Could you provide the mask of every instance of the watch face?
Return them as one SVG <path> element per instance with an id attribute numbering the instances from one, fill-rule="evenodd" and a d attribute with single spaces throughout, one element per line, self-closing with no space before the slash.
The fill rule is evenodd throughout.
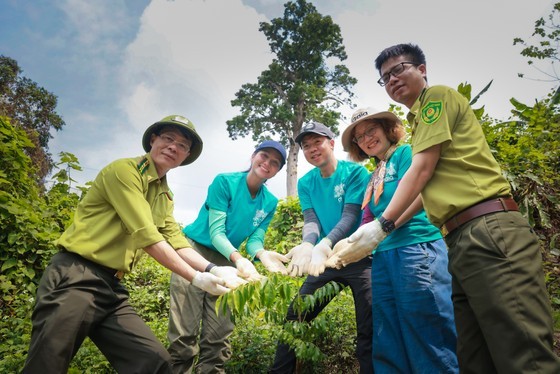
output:
<path id="1" fill-rule="evenodd" d="M 381 226 L 384 232 L 389 233 L 394 230 L 395 226 L 395 224 L 392 220 L 388 220 L 383 217 L 380 217 L 379 222 L 380 220 Z"/>

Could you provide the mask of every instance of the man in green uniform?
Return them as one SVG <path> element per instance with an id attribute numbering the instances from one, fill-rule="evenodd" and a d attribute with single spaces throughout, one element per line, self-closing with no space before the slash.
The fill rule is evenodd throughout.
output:
<path id="1" fill-rule="evenodd" d="M 336 254 L 338 266 L 352 262 L 368 253 L 410 214 L 423 205 L 431 221 L 447 233 L 445 239 L 449 249 L 449 268 L 452 275 L 452 295 L 458 338 L 457 353 L 461 373 L 560 373 L 560 361 L 553 351 L 551 311 L 543 277 L 540 249 L 536 236 L 512 198 L 509 185 L 492 155 L 480 125 L 467 100 L 454 89 L 443 86 L 428 86 L 425 56 L 418 46 L 411 44 L 399 44 L 383 50 L 374 62 L 381 76 L 378 82 L 393 100 L 410 108 L 407 118 L 412 128 L 412 164 L 400 183 L 391 201 L 379 219 L 361 227 Z"/>
<path id="2" fill-rule="evenodd" d="M 33 325 L 32 336 L 24 373 L 64 373 L 68 371 L 69 363 L 86 337 L 90 338 L 107 358 L 118 373 L 171 373 L 170 358 L 165 348 L 129 304 L 127 290 L 120 282 L 124 274 L 130 272 L 142 253 L 146 252 L 164 266 L 206 291 L 216 295 L 223 294 L 241 282 L 234 267 L 215 267 L 192 249 L 173 217 L 173 196 L 167 184 L 166 173 L 173 168 L 192 163 L 201 153 L 203 144 L 192 123 L 184 117 L 173 115 L 153 124 L 145 131 L 142 142 L 146 156 L 116 160 L 101 170 L 85 197 L 78 205 L 73 222 L 57 241 L 60 251 L 52 259 L 41 278 L 32 319 Z M 212 272 L 203 272 L 208 267 Z"/>

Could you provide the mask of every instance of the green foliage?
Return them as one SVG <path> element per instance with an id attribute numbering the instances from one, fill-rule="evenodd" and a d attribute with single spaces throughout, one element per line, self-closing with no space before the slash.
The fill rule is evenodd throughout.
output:
<path id="1" fill-rule="evenodd" d="M 303 223 L 303 218 L 298 197 L 289 196 L 279 202 L 276 211 L 267 231 L 264 246 L 268 248 L 284 254 L 288 252 L 295 246 L 301 243 Z"/>
<path id="2" fill-rule="evenodd" d="M 21 128 L 13 126 L 8 118 L 0 116 L 0 225 L 1 229 L 0 234 L 0 290 L 1 294 L 0 305 L 1 313 L 0 334 L 3 338 L 0 344 L 0 367 L 6 372 L 17 372 L 23 363 L 30 336 L 30 319 L 37 285 L 41 274 L 51 256 L 57 251 L 54 243 L 70 220 L 79 196 L 69 192 L 64 184 L 56 184 L 46 194 L 33 176 L 37 170 L 30 158 L 23 150 L 33 146 L 26 133 Z"/>
<path id="3" fill-rule="evenodd" d="M 555 3 L 551 12 L 546 19 L 542 17 L 535 21 L 535 28 L 532 36 L 536 38 L 535 44 L 531 44 L 524 39 L 518 37 L 514 39 L 513 44 L 524 46 L 520 55 L 527 57 L 529 65 L 533 65 L 536 60 L 550 60 L 552 64 L 557 63 L 560 59 L 559 51 L 560 43 L 560 3 Z M 558 76 L 545 73 L 548 77 L 558 80 Z M 519 73 L 519 77 L 524 77 L 524 74 Z M 544 73 L 541 69 L 540 73 Z"/>
<path id="4" fill-rule="evenodd" d="M 550 229 L 555 226 L 553 222 L 560 214 L 560 202 L 558 198 L 560 190 L 560 116 L 555 105 L 551 105 L 550 98 L 535 103 L 532 107 L 521 103 L 514 99 L 510 99 L 514 108 L 512 112 L 516 119 L 508 122 L 495 123 L 488 121 L 483 122 L 483 127 L 489 144 L 494 153 L 495 157 L 504 171 L 512 187 L 515 199 L 519 203 L 523 213 L 529 220 L 532 226 L 541 229 Z M 556 228 L 560 222 L 556 220 Z"/>
<path id="5" fill-rule="evenodd" d="M 47 219 L 49 210 L 37 184 L 31 177 L 36 171 L 29 158 L 22 150 L 25 146 L 29 146 L 30 142 L 23 130 L 14 128 L 6 117 L 0 117 L 0 225 L 3 229 L 0 233 L 0 242 L 3 249 L 0 255 L 0 270 L 2 274 L 2 297 L 1 306 L 3 318 L 16 314 L 17 307 L 13 309 L 12 305 L 22 298 L 29 299 L 35 292 L 35 286 L 37 282 L 37 275 L 44 267 L 43 255 L 49 255 L 54 249 L 51 242 L 59 232 L 59 228 Z"/>
<path id="6" fill-rule="evenodd" d="M 220 297 L 217 306 L 218 310 L 223 312 L 226 307 L 230 309 L 237 326 L 232 337 L 232 343 L 234 355 L 227 365 L 228 372 L 236 373 L 255 372 L 266 372 L 272 363 L 277 341 L 290 345 L 298 358 L 298 372 L 312 373 L 345 372 L 355 371 L 356 362 L 353 352 L 355 348 L 355 316 L 352 296 L 344 291 L 340 285 L 334 282 L 329 283 L 311 295 L 302 296 L 297 293 L 304 279 L 274 274 L 270 274 L 265 281 L 246 284 Z M 288 305 L 293 301 L 294 312 L 302 316 L 315 305 L 336 296 L 323 311 L 312 322 L 285 321 Z M 331 371 L 333 363 L 337 363 L 338 371 Z M 246 337 L 241 343 L 236 340 L 242 337 Z M 324 350 L 330 354 L 325 355 Z"/>
<path id="7" fill-rule="evenodd" d="M 21 76 L 22 71 L 15 60 L 4 56 L 0 56 L 0 114 L 11 118 L 14 126 L 24 130 L 34 146 L 27 144 L 24 149 L 31 158 L 36 170 L 35 174 L 40 182 L 53 167 L 51 156 L 48 152 L 48 142 L 51 137 L 50 130 L 60 130 L 65 124 L 61 117 L 56 113 L 57 97 L 28 78 Z"/>

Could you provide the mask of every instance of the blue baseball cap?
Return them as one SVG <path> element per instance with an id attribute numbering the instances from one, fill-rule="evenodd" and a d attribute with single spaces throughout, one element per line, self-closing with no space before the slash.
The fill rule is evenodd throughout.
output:
<path id="1" fill-rule="evenodd" d="M 279 152 L 281 156 L 282 160 L 281 159 L 282 162 L 280 168 L 281 169 L 284 165 L 286 161 L 286 151 L 283 145 L 280 143 L 276 141 L 272 140 L 267 140 L 262 142 L 262 143 L 258 145 L 254 152 L 255 153 L 263 149 L 270 148 L 272 148 Z"/>

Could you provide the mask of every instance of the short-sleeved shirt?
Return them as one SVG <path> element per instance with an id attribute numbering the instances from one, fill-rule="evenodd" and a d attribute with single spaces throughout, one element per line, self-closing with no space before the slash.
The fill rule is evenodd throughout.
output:
<path id="1" fill-rule="evenodd" d="M 424 210 L 420 210 L 407 222 L 395 230 L 385 239 L 381 242 L 377 248 L 378 252 L 407 246 L 420 243 L 429 242 L 443 238 L 438 228 L 431 224 Z M 411 145 L 400 145 L 387 162 L 383 188 L 383 192 L 380 197 L 377 205 L 371 200 L 369 207 L 371 211 L 376 217 L 380 217 L 390 202 L 397 188 L 400 181 L 411 165 L 412 157 Z"/>
<path id="2" fill-rule="evenodd" d="M 127 158 L 114 161 L 100 171 L 84 198 L 78 205 L 72 223 L 57 241 L 58 245 L 85 258 L 114 269 L 129 272 L 142 253 L 142 248 L 166 240 L 173 248 L 178 249 L 190 246 L 173 217 L 173 196 L 167 184 L 166 177 L 159 178 L 151 156 L 147 155 L 135 158 Z"/>
<path id="3" fill-rule="evenodd" d="M 344 160 L 338 160 L 335 172 L 330 176 L 326 178 L 322 178 L 319 167 L 311 170 L 298 180 L 298 194 L 302 211 L 313 208 L 321 226 L 320 239 L 326 236 L 340 221 L 345 204 L 362 204 L 365 187 L 369 179 L 369 173 L 362 165 Z M 349 233 L 350 234 L 354 232 L 360 224 L 359 218 L 355 225 Z"/>
<path id="4" fill-rule="evenodd" d="M 247 184 L 247 172 L 219 173 L 209 187 L 206 201 L 201 208 L 195 221 L 183 229 L 184 234 L 189 238 L 207 247 L 217 251 L 212 243 L 209 226 L 209 208 L 226 213 L 226 235 L 232 245 L 237 248 L 260 227 L 265 232 L 275 212 L 278 200 L 268 189 L 265 185 L 261 186 L 256 196 L 252 197 Z M 253 257 L 255 253 L 248 253 Z"/>
<path id="5" fill-rule="evenodd" d="M 445 86 L 434 86 L 424 90 L 412 107 L 407 117 L 412 127 L 412 146 L 414 155 L 436 145 L 441 144 L 441 155 L 432 177 L 425 187 L 421 194 L 424 206 L 430 220 L 439 227 L 456 214 L 477 203 L 491 198 L 510 196 L 510 187 L 497 162 L 492 155 L 479 122 L 468 102 L 458 91 Z"/>

